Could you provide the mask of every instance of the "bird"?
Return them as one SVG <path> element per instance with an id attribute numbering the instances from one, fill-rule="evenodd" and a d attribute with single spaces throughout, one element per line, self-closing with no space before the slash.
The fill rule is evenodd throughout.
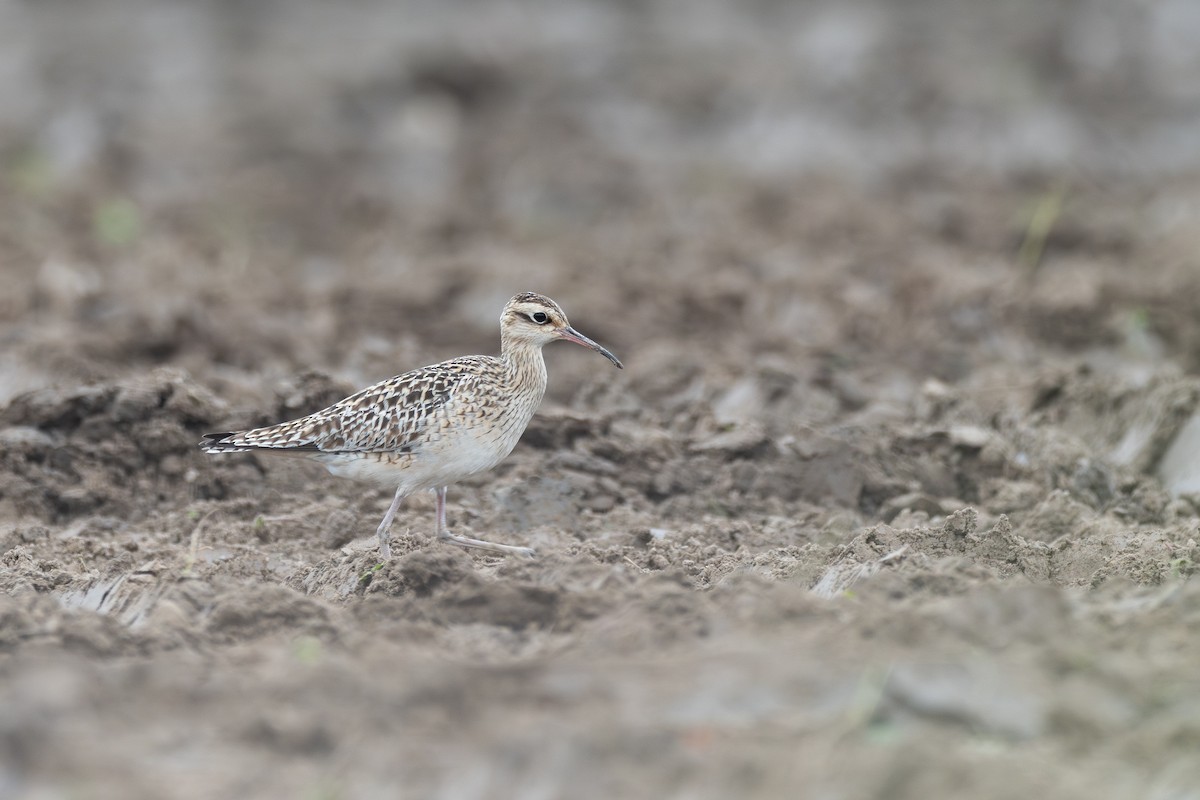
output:
<path id="1" fill-rule="evenodd" d="M 611 352 L 573 328 L 559 304 L 545 295 L 525 291 L 507 301 L 500 316 L 501 348 L 500 356 L 463 356 L 407 372 L 371 385 L 324 409 L 294 420 L 255 429 L 204 434 L 200 447 L 210 454 L 250 452 L 304 457 L 323 465 L 331 474 L 394 489 L 394 497 L 376 532 L 380 557 L 390 559 L 390 527 L 403 500 L 414 492 L 431 489 L 436 495 L 436 538 L 440 541 L 500 554 L 534 557 L 532 548 L 495 543 L 451 533 L 446 524 L 446 495 L 449 486 L 465 478 L 492 469 L 511 453 L 541 402 L 548 383 L 542 347 L 558 339 L 589 347 L 623 370 L 622 362 Z"/>

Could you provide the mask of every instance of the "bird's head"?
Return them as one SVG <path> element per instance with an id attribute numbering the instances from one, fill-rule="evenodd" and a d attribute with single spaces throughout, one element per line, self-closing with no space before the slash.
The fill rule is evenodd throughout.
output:
<path id="1" fill-rule="evenodd" d="M 549 297 L 531 292 L 515 295 L 505 306 L 501 316 L 502 337 L 513 342 L 528 343 L 541 346 L 557 339 L 573 342 L 597 351 L 619 368 L 623 368 L 621 362 L 609 351 L 571 327 L 565 314 L 559 305 Z"/>

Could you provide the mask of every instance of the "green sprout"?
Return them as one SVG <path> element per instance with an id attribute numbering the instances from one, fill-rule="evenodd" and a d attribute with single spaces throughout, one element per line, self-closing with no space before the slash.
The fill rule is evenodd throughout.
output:
<path id="1" fill-rule="evenodd" d="M 93 231 L 97 240 L 106 245 L 118 247 L 130 244 L 139 236 L 141 229 L 141 215 L 137 206 L 126 198 L 116 198 L 103 202 L 95 211 L 93 217 Z"/>

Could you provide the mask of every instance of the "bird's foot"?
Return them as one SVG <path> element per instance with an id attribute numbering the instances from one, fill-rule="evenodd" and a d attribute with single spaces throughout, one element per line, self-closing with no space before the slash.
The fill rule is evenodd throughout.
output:
<path id="1" fill-rule="evenodd" d="M 537 555 L 532 548 L 500 544 L 458 535 L 447 531 L 442 531 L 439 535 L 440 540 L 468 548 L 473 548 L 508 555 L 517 555 L 532 559 Z"/>

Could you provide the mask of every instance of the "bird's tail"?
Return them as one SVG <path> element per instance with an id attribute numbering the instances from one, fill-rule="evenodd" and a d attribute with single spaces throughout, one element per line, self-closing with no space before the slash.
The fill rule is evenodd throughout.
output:
<path id="1" fill-rule="evenodd" d="M 219 453 L 248 452 L 259 448 L 246 443 L 243 437 L 249 431 L 235 431 L 233 432 L 220 432 L 204 434 L 199 446 L 207 453 Z"/>
<path id="2" fill-rule="evenodd" d="M 313 435 L 311 418 L 301 419 L 266 427 L 240 431 L 211 433 L 205 434 L 199 445 L 206 453 L 228 453 L 258 451 L 265 451 L 288 455 L 292 454 L 299 455 L 321 452 Z"/>

